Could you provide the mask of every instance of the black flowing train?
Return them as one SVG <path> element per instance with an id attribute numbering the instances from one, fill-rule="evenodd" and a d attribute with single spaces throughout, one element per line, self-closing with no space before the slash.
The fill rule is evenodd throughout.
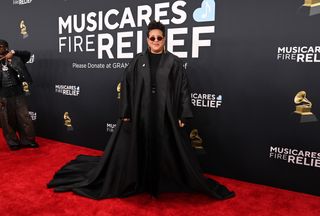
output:
<path id="1" fill-rule="evenodd" d="M 104 153 L 101 157 L 80 155 L 76 159 L 69 162 L 58 171 L 48 185 L 49 189 L 53 187 L 56 192 L 69 191 L 94 199 L 99 199 L 115 197 L 123 197 L 146 192 L 156 197 L 163 192 L 194 192 L 203 193 L 218 199 L 226 199 L 236 195 L 214 180 L 204 176 L 197 161 L 187 135 L 185 128 L 179 128 L 178 119 L 187 119 L 192 117 L 190 97 L 187 77 L 181 61 L 171 53 L 167 52 L 162 55 L 153 80 L 156 87 L 156 93 L 152 86 L 149 60 L 150 56 L 147 52 L 137 55 L 130 63 L 126 69 L 121 84 L 120 118 L 115 129 L 106 146 Z M 123 122 L 122 118 L 129 118 L 131 122 Z"/>

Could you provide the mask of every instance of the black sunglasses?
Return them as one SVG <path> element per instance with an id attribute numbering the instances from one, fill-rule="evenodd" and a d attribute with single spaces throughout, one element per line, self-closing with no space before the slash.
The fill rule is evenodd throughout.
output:
<path id="1" fill-rule="evenodd" d="M 163 37 L 161 36 L 156 36 L 158 37 L 151 36 L 149 39 L 149 40 L 154 41 L 157 39 L 157 41 L 162 41 Z"/>

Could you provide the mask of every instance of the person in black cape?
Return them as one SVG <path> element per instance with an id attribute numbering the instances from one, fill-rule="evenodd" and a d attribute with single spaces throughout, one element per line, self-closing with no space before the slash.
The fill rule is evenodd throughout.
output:
<path id="1" fill-rule="evenodd" d="M 214 180 L 204 176 L 194 154 L 185 127 L 185 120 L 193 117 L 191 107 L 188 81 L 182 61 L 176 56 L 165 50 L 165 27 L 161 22 L 151 21 L 148 26 L 147 36 L 148 50 L 135 56 L 126 68 L 121 82 L 120 101 L 120 116 L 115 129 L 106 146 L 104 153 L 101 157 L 81 155 L 64 166 L 53 177 L 47 186 L 57 192 L 70 191 L 94 199 L 99 199 L 115 197 L 123 197 L 146 192 L 155 197 L 164 192 L 192 192 L 203 193 L 218 199 L 226 199 L 232 197 L 236 194 Z"/>

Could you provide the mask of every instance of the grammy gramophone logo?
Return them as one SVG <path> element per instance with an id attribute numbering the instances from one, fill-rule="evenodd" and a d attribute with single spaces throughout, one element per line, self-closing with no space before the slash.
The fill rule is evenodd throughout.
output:
<path id="1" fill-rule="evenodd" d="M 23 38 L 24 39 L 28 37 L 29 36 L 27 30 L 27 28 L 25 24 L 24 20 L 21 20 L 20 25 L 20 32 Z"/>
<path id="2" fill-rule="evenodd" d="M 302 6 L 315 7 L 320 5 L 320 0 L 305 0 L 304 3 L 304 5 Z"/>
<path id="3" fill-rule="evenodd" d="M 317 121 L 317 119 L 315 115 L 311 112 L 312 106 L 312 105 L 311 101 L 308 100 L 306 96 L 306 92 L 304 91 L 299 91 L 294 98 L 294 103 L 297 104 L 294 113 L 300 116 L 300 122 L 303 123 L 308 122 L 312 122 Z"/>
<path id="4" fill-rule="evenodd" d="M 73 127 L 71 121 L 71 119 L 68 112 L 65 112 L 64 115 L 64 124 L 67 128 L 68 131 L 73 131 Z"/>
<path id="5" fill-rule="evenodd" d="M 22 82 L 22 87 L 25 95 L 30 95 L 30 93 L 29 86 L 27 82 Z"/>
<path id="6" fill-rule="evenodd" d="M 304 4 L 301 7 L 301 12 L 310 16 L 311 16 L 315 15 L 320 14 L 320 0 L 304 0 Z"/>
<path id="7" fill-rule="evenodd" d="M 121 82 L 119 82 L 117 86 L 117 98 L 120 99 L 121 86 Z"/>
<path id="8" fill-rule="evenodd" d="M 202 150 L 204 149 L 203 146 L 203 141 L 201 137 L 199 136 L 198 129 L 192 129 L 190 133 L 190 137 L 189 135 L 191 141 L 192 147 L 198 150 Z"/>

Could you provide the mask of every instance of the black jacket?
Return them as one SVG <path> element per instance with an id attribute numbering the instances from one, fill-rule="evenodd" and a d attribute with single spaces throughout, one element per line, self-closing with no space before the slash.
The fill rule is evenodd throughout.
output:
<path id="1" fill-rule="evenodd" d="M 11 60 L 8 64 L 8 67 L 12 68 L 16 77 L 15 77 L 20 83 L 25 82 L 26 82 L 29 84 L 33 83 L 32 82 L 32 79 L 30 74 L 25 64 L 30 59 L 31 53 L 27 51 L 15 51 L 15 54 Z M 2 75 L 0 72 L 0 87 L 1 85 Z"/>

